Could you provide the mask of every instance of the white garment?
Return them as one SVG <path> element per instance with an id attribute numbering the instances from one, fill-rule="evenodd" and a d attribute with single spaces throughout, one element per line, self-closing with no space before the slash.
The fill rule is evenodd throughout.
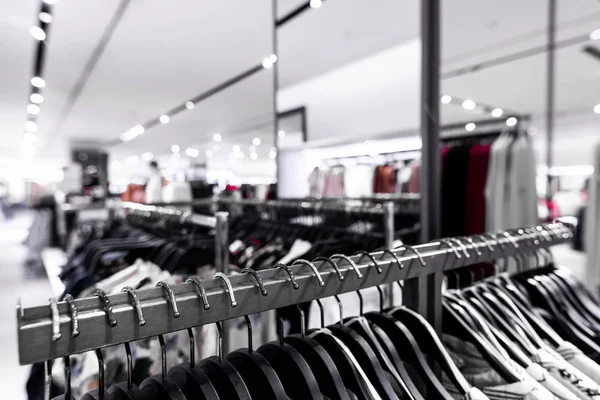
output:
<path id="1" fill-rule="evenodd" d="M 600 384 L 600 365 L 598 364 L 587 356 L 583 354 L 581 350 L 571 343 L 565 341 L 557 348 L 555 350 L 559 355 L 576 368 L 595 382 L 595 383 Z"/>
<path id="2" fill-rule="evenodd" d="M 309 183 L 309 196 L 314 197 L 322 197 L 324 192 L 325 178 L 325 173 L 316 166 L 309 175 L 308 179 Z"/>
<path id="3" fill-rule="evenodd" d="M 562 385 L 581 399 L 587 399 L 600 400 L 600 389 L 596 383 L 572 366 L 558 355 L 550 350 L 542 349 L 538 349 L 532 357 L 532 361 L 540 365 L 549 372 L 551 376 L 555 378 Z"/>
<path id="4" fill-rule="evenodd" d="M 178 203 L 191 202 L 193 199 L 191 187 L 189 182 L 171 182 L 162 189 L 162 196 L 163 202 L 170 203 Z"/>
<path id="5" fill-rule="evenodd" d="M 505 212 L 506 200 L 508 191 L 507 188 L 507 167 L 508 149 L 511 139 L 508 135 L 502 135 L 491 145 L 489 164 L 485 190 L 486 208 L 486 231 L 494 231 L 507 228 L 503 222 Z"/>
<path id="6" fill-rule="evenodd" d="M 464 400 L 489 400 L 489 398 L 478 389 L 473 387 L 465 394 Z"/>
<path id="7" fill-rule="evenodd" d="M 597 245 L 600 243 L 600 142 L 595 146 L 594 155 L 594 172 L 590 179 L 589 192 L 589 200 L 585 218 L 584 235 L 584 249 L 587 253 L 587 264 L 585 272 L 585 285 L 598 297 L 600 282 L 600 246 Z"/>
<path id="8" fill-rule="evenodd" d="M 529 376 L 530 376 L 539 383 L 545 388 L 558 398 L 562 400 L 577 400 L 580 398 L 570 391 L 553 377 L 551 376 L 549 372 L 537 363 L 531 363 L 525 370 Z"/>
<path id="9" fill-rule="evenodd" d="M 530 140 L 527 135 L 520 135 L 513 143 L 510 149 L 508 179 L 510 183 L 509 190 L 508 205 L 506 220 L 507 225 L 503 228 L 514 228 L 527 225 L 533 225 L 538 223 L 538 212 L 537 208 L 538 200 L 536 185 L 536 172 L 535 153 Z"/>
<path id="10" fill-rule="evenodd" d="M 374 167 L 367 165 L 355 165 L 357 166 L 346 167 L 344 174 L 344 192 L 345 197 L 356 198 L 373 196 L 373 183 Z"/>
<path id="11" fill-rule="evenodd" d="M 310 250 L 312 246 L 310 242 L 299 239 L 296 239 L 292 245 L 288 253 L 281 259 L 277 262 L 287 265 L 296 260 L 300 258 Z"/>
<path id="12" fill-rule="evenodd" d="M 145 189 L 146 197 L 146 204 L 158 203 L 162 202 L 162 178 L 158 172 L 152 172 L 152 174 Z"/>

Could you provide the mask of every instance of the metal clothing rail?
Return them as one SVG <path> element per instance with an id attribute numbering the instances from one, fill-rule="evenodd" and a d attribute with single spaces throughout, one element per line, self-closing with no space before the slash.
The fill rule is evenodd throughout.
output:
<path id="1" fill-rule="evenodd" d="M 569 241 L 573 235 L 571 230 L 561 223 L 554 223 L 491 234 L 437 241 L 417 246 L 347 256 L 332 256 L 329 260 L 320 262 L 297 261 L 286 269 L 282 267 L 259 271 L 255 274 L 241 274 L 228 277 L 218 274 L 212 279 L 181 284 L 172 287 L 172 292 L 164 287 L 140 290 L 136 294 L 137 306 L 131 293 L 123 293 L 102 297 L 93 297 L 67 302 L 59 302 L 55 311 L 48 305 L 25 308 L 17 306 L 19 358 L 21 365 L 60 357 L 216 322 L 343 293 L 445 271 L 464 266 L 530 252 Z M 78 325 L 78 335 L 73 335 L 74 323 Z M 141 325 L 140 315 L 146 323 Z M 206 291 L 200 291 L 200 283 Z"/>

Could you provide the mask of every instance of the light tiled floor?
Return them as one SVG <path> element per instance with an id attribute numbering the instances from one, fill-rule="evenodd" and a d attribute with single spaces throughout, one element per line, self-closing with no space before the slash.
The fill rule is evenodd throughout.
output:
<path id="1" fill-rule="evenodd" d="M 18 298 L 21 298 L 23 305 L 30 306 L 47 303 L 51 293 L 50 286 L 45 276 L 37 277 L 27 268 L 23 265 L 27 255 L 27 249 L 21 244 L 26 236 L 32 217 L 28 212 L 16 215 L 12 220 L 0 222 L 0 288 L 0 330 L 0 373 L 3 391 L 2 398 L 19 400 L 26 399 L 25 383 L 29 374 L 30 366 L 19 366 L 18 359 L 16 306 Z"/>

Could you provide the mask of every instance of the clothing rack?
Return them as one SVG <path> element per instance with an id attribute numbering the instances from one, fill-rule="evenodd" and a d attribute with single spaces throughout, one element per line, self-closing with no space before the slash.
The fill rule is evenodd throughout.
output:
<path id="1" fill-rule="evenodd" d="M 167 207 L 128 202 L 124 202 L 121 206 L 123 210 L 127 213 L 150 216 L 158 216 L 162 218 L 171 218 L 183 223 L 190 223 L 197 226 L 211 228 L 215 230 L 215 267 L 217 271 L 227 274 L 229 271 L 228 230 L 228 212 L 217 212 L 215 216 L 210 216 L 192 213 L 187 211 L 183 211 L 174 207 Z"/>
<path id="2" fill-rule="evenodd" d="M 91 297 L 68 302 L 59 302 L 53 316 L 52 306 L 17 307 L 19 358 L 21 364 L 28 364 L 137 340 L 260 312 L 397 281 L 426 276 L 473 264 L 492 261 L 500 258 L 532 253 L 538 250 L 569 241 L 573 235 L 572 230 L 560 222 L 464 238 L 453 239 L 458 248 L 446 240 L 434 241 L 423 245 L 349 256 L 350 262 L 342 259 L 330 259 L 338 267 L 339 272 L 332 268 L 330 261 L 320 262 L 297 261 L 289 267 L 289 273 L 280 268 L 257 271 L 258 279 L 248 273 L 226 277 L 222 275 L 200 282 L 205 290 L 205 300 L 199 293 L 199 286 L 190 282 L 172 286 L 172 292 L 161 287 L 139 290 L 136 294 L 139 310 L 129 293 L 109 295 L 105 298 Z M 73 323 L 78 323 L 79 334 L 73 338 L 72 334 Z M 146 323 L 141 326 L 137 315 L 143 315 Z M 441 308 L 441 300 L 436 306 Z"/>

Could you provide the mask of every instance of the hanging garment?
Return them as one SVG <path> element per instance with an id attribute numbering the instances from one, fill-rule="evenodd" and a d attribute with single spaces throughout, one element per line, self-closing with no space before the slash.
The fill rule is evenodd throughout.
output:
<path id="1" fill-rule="evenodd" d="M 600 243 L 600 142 L 595 146 L 594 155 L 594 172 L 590 179 L 589 190 L 589 199 L 586 214 L 584 238 L 583 242 L 585 251 L 587 252 L 587 263 L 585 271 L 585 284 L 592 292 L 597 299 L 600 294 L 600 246 L 597 245 Z"/>
<path id="2" fill-rule="evenodd" d="M 538 199 L 536 183 L 536 171 L 535 152 L 528 136 L 522 133 L 513 143 L 510 149 L 509 166 L 508 178 L 510 183 L 507 220 L 508 228 L 538 224 L 539 220 L 537 207 L 538 203 Z"/>
<path id="3" fill-rule="evenodd" d="M 508 185 L 509 185 L 507 172 L 508 154 L 508 148 L 513 139 L 508 135 L 501 135 L 491 146 L 488 172 L 485 189 L 486 209 L 486 231 L 495 231 L 509 228 L 506 223 L 505 218 L 505 214 L 508 195 Z"/>
<path id="4" fill-rule="evenodd" d="M 319 169 L 319 167 L 315 167 L 311 172 L 308 177 L 309 185 L 309 197 L 315 197 L 319 198 L 323 196 L 325 183 L 325 172 Z"/>
<path id="5" fill-rule="evenodd" d="M 490 145 L 484 145 L 476 144 L 471 147 L 469 155 L 469 161 L 467 175 L 467 185 L 466 208 L 466 229 L 465 234 L 471 235 L 484 233 L 486 229 L 485 225 L 486 221 L 485 187 L 488 173 L 488 169 L 490 154 Z"/>
<path id="6" fill-rule="evenodd" d="M 600 366 L 594 361 L 587 356 L 578 348 L 569 342 L 565 341 L 558 346 L 555 350 L 559 355 L 577 369 L 594 381 L 595 383 L 600 384 Z"/>
<path id="7" fill-rule="evenodd" d="M 373 192 L 371 183 L 374 178 L 374 170 L 372 166 L 366 165 L 355 165 L 357 166 L 346 167 L 344 174 L 344 196 L 352 198 L 365 197 L 369 197 L 373 195 Z"/>
<path id="8" fill-rule="evenodd" d="M 466 232 L 466 220 L 467 210 L 466 206 L 467 190 L 467 181 L 470 152 L 471 146 L 458 146 L 450 149 L 444 161 L 444 168 L 442 171 L 442 194 L 441 198 L 442 212 L 442 237 L 463 236 Z"/>
<path id="9" fill-rule="evenodd" d="M 163 201 L 162 196 L 162 178 L 158 172 L 153 172 L 147 184 L 145 189 L 146 195 L 146 203 L 149 204 L 155 203 L 159 203 Z"/>

